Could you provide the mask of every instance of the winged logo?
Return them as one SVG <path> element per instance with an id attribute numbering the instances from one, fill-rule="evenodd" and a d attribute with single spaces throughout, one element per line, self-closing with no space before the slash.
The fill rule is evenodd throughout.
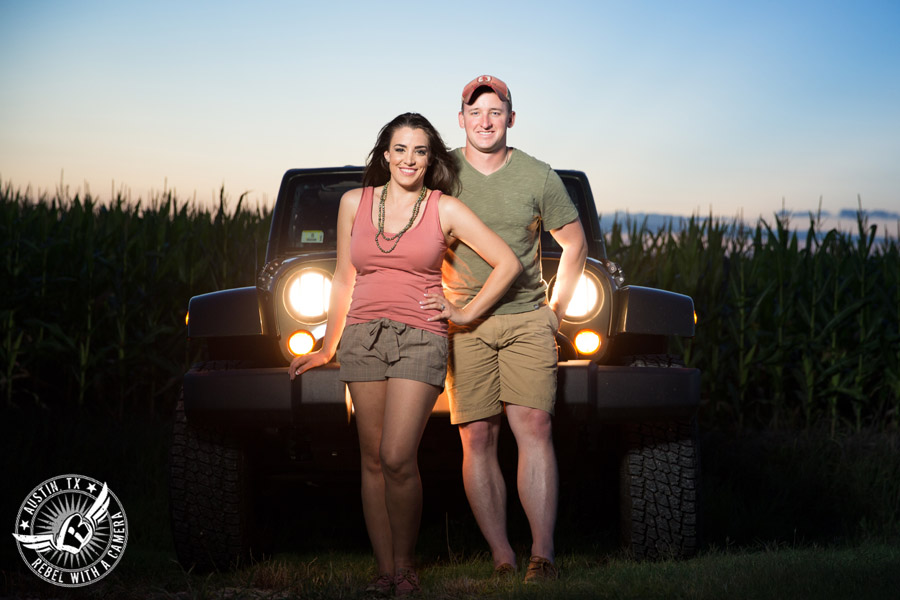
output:
<path id="1" fill-rule="evenodd" d="M 28 535 L 12 534 L 25 547 L 41 553 L 55 550 L 77 555 L 90 542 L 99 523 L 107 518 L 110 499 L 107 485 L 104 483 L 101 491 L 91 506 L 83 515 L 77 512 L 68 516 L 56 532 Z"/>

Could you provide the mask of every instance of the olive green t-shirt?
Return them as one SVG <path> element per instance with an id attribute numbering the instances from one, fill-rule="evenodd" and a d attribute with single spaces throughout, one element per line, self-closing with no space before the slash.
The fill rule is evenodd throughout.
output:
<path id="1" fill-rule="evenodd" d="M 560 178 L 548 165 L 519 150 L 512 150 L 508 162 L 499 170 L 486 176 L 468 164 L 461 147 L 452 152 L 459 163 L 461 190 L 458 195 L 459 199 L 472 209 L 479 218 L 506 241 L 523 265 L 523 271 L 506 293 L 487 314 L 513 314 L 534 310 L 546 303 L 547 286 L 542 279 L 540 237 L 541 229 L 552 230 L 578 219 L 578 214 Z M 446 297 L 456 305 L 462 307 L 476 295 L 493 268 L 464 243 L 456 242 L 447 250 L 442 271 Z"/>

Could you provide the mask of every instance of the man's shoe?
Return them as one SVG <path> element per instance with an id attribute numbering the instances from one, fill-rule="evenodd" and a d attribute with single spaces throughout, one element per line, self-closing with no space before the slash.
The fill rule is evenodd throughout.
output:
<path id="1" fill-rule="evenodd" d="M 406 568 L 408 569 L 401 569 L 395 577 L 393 581 L 394 587 L 394 595 L 398 597 L 415 594 L 421 591 L 418 577 L 415 570 Z"/>
<path id="2" fill-rule="evenodd" d="M 364 591 L 367 596 L 374 597 L 392 597 L 394 579 L 389 574 L 382 574 L 376 576 L 366 587 Z"/>
<path id="3" fill-rule="evenodd" d="M 538 556 L 532 556 L 529 561 L 524 579 L 524 583 L 528 584 L 554 580 L 558 579 L 558 568 L 548 559 Z"/>
<path id="4" fill-rule="evenodd" d="M 515 576 L 516 572 L 516 568 L 512 564 L 508 563 L 503 563 L 494 568 L 493 574 L 493 578 L 497 580 L 507 580 L 511 579 Z"/>

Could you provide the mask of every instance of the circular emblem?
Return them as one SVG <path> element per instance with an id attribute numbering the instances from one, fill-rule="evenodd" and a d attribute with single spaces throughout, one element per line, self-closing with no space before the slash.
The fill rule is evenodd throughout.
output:
<path id="1" fill-rule="evenodd" d="M 127 542 L 128 528 L 125 513 L 118 499 L 106 484 L 89 477 L 71 474 L 48 479 L 33 489 L 21 506 L 16 518 L 14 537 L 23 560 L 36 575 L 45 581 L 64 587 L 78 587 L 88 585 L 106 576 L 120 560 Z"/>

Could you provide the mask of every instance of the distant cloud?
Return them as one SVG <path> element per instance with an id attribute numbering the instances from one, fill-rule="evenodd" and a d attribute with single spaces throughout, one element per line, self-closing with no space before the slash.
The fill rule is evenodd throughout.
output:
<path id="1" fill-rule="evenodd" d="M 647 229 L 654 231 L 667 228 L 671 225 L 672 229 L 678 231 L 685 227 L 689 218 L 684 216 L 650 213 L 625 213 L 617 211 L 611 214 L 600 215 L 600 221 L 601 229 L 607 231 L 612 227 L 613 223 L 617 223 L 622 226 L 627 226 L 631 224 L 642 225 L 646 225 Z M 699 216 L 695 218 L 701 222 L 705 222 L 708 218 Z"/>
<path id="2" fill-rule="evenodd" d="M 900 213 L 883 210 L 865 210 L 863 211 L 870 219 L 887 220 L 900 220 Z M 842 209 L 839 214 L 839 218 L 846 218 L 855 219 L 857 215 L 857 209 Z"/>
<path id="3" fill-rule="evenodd" d="M 709 217 L 697 215 L 692 217 L 654 213 L 638 213 L 616 211 L 610 214 L 600 214 L 600 226 L 602 231 L 609 232 L 614 224 L 618 224 L 626 233 L 633 227 L 654 232 L 669 229 L 675 232 L 682 231 L 691 219 L 701 224 L 707 222 Z M 843 209 L 835 216 L 824 210 L 819 214 L 816 227 L 823 234 L 833 228 L 838 228 L 849 233 L 855 239 L 858 233 L 855 223 L 857 214 L 856 209 Z M 892 233 L 894 226 L 900 219 L 900 212 L 881 210 L 869 211 L 865 212 L 870 224 L 877 224 L 878 228 L 877 240 L 882 240 L 890 236 L 897 240 L 897 233 Z M 801 218 L 808 214 L 795 211 L 778 211 L 778 217 L 787 217 L 789 228 L 797 233 L 798 238 L 802 241 L 806 239 L 810 224 L 808 219 Z M 729 226 L 734 225 L 738 222 L 738 218 L 714 217 L 720 225 Z M 761 217 L 759 221 L 743 221 L 744 225 L 751 228 L 755 227 L 763 221 Z M 771 221 L 765 220 L 771 225 Z"/>

